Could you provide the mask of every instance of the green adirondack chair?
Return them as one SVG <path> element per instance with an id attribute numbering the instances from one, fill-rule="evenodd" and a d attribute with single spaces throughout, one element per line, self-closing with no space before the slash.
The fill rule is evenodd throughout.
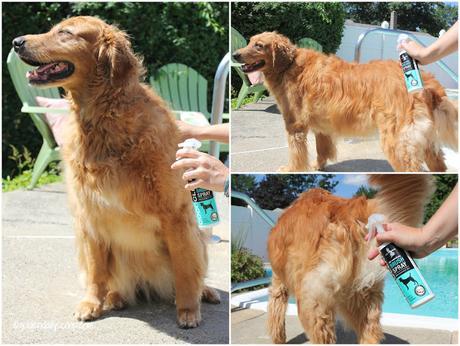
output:
<path id="1" fill-rule="evenodd" d="M 303 38 L 297 41 L 297 46 L 300 48 L 306 48 L 314 50 L 321 52 L 323 51 L 322 46 L 316 41 L 310 38 Z"/>
<path id="2" fill-rule="evenodd" d="M 37 88 L 30 86 L 26 77 L 26 72 L 34 68 L 21 61 L 15 52 L 11 50 L 7 58 L 7 67 L 14 85 L 17 93 L 22 102 L 21 112 L 29 114 L 33 122 L 44 140 L 35 162 L 32 174 L 31 182 L 27 188 L 32 189 L 36 184 L 41 175 L 50 162 L 60 160 L 59 149 L 51 130 L 44 117 L 44 113 L 68 113 L 69 109 L 58 109 L 42 107 L 38 107 L 35 97 L 40 96 L 50 98 L 61 98 L 58 88 L 49 88 L 45 89 Z"/>
<path id="3" fill-rule="evenodd" d="M 178 63 L 170 63 L 159 68 L 149 79 L 150 84 L 157 93 L 167 102 L 178 118 L 184 113 L 189 112 L 197 112 L 203 114 L 207 121 L 210 121 L 211 114 L 208 110 L 207 100 L 208 90 L 208 82 L 204 77 L 191 67 Z M 200 150 L 204 152 L 209 152 L 209 141 L 203 141 Z M 220 151 L 228 152 L 229 148 L 228 144 L 220 144 Z M 189 117 L 185 114 L 188 123 L 195 124 L 193 114 Z M 223 119 L 228 121 L 229 115 L 223 113 Z"/>
<path id="4" fill-rule="evenodd" d="M 238 75 L 242 81 L 242 85 L 240 90 L 238 94 L 236 109 L 239 109 L 245 97 L 249 94 L 254 93 L 253 102 L 257 102 L 263 94 L 266 89 L 263 84 L 259 84 L 253 85 L 250 81 L 246 74 L 241 69 L 241 64 L 236 62 L 232 60 L 231 66 L 235 69 Z M 237 30 L 232 27 L 231 30 L 231 53 L 235 52 L 236 50 L 247 46 L 247 42 L 241 34 Z"/>

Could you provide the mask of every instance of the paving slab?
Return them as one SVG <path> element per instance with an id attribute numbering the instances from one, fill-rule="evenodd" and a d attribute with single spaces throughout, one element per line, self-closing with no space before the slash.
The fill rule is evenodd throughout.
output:
<path id="1" fill-rule="evenodd" d="M 79 283 L 71 218 L 67 208 L 65 189 L 63 185 L 58 183 L 30 191 L 14 191 L 3 194 L 2 213 L 3 241 L 2 245 L 3 257 L 3 292 L 2 343 L 41 343 L 45 344 L 66 343 L 80 344 L 107 343 L 112 344 L 127 343 L 131 344 L 144 343 L 228 343 L 229 338 L 228 293 L 229 282 L 228 201 L 222 194 L 215 194 L 222 222 L 212 231 L 223 239 L 221 243 L 208 245 L 208 251 L 210 262 L 206 283 L 219 291 L 223 302 L 218 305 L 202 304 L 203 323 L 198 328 L 186 330 L 179 329 L 175 322 L 175 305 L 167 302 L 142 303 L 121 311 L 111 312 L 93 322 L 78 322 L 72 316 L 74 308 L 83 294 L 83 289 Z"/>
<path id="2" fill-rule="evenodd" d="M 273 97 L 267 97 L 255 103 L 251 103 L 237 110 L 232 110 L 231 133 L 231 162 L 232 172 L 250 172 L 255 173 L 262 172 L 276 172 L 279 167 L 288 163 L 288 147 L 283 118 L 277 107 Z M 377 135 L 371 137 L 341 138 L 337 139 L 337 160 L 333 162 L 328 162 L 323 171 L 330 172 L 391 172 L 393 171 L 380 146 L 379 139 Z M 309 162 L 316 160 L 316 152 L 315 139 L 313 133 L 307 136 L 309 156 Z M 448 171 L 457 172 L 456 167 L 448 167 Z"/>
<path id="3" fill-rule="evenodd" d="M 267 332 L 267 314 L 263 311 L 252 309 L 241 309 L 233 307 L 231 315 L 231 344 L 272 344 Z M 457 344 L 458 337 L 458 333 L 443 330 L 421 329 L 415 328 L 393 327 L 383 326 L 385 338 L 382 342 L 384 344 Z M 296 316 L 286 316 L 286 335 L 288 344 L 299 344 L 310 343 L 304 332 L 299 320 Z M 339 320 L 336 324 L 337 344 L 356 344 L 358 341 L 353 331 L 347 329 Z"/>

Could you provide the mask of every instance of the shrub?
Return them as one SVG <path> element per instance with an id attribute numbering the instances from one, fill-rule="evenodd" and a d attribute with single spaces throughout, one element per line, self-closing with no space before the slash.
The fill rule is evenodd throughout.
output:
<path id="1" fill-rule="evenodd" d="M 342 3 L 334 2 L 295 2 L 291 3 L 269 2 L 238 2 L 232 4 L 232 26 L 242 34 L 247 39 L 256 34 L 266 31 L 276 31 L 288 37 L 294 42 L 306 37 L 312 38 L 321 44 L 325 53 L 335 53 L 340 45 L 342 37 L 345 18 L 345 11 Z"/>
<path id="2" fill-rule="evenodd" d="M 32 156 L 36 158 L 42 142 L 41 137 L 28 116 L 20 112 L 21 104 L 12 84 L 6 65 L 7 56 L 11 48 L 11 39 L 24 34 L 46 32 L 53 25 L 65 18 L 77 15 L 93 15 L 119 26 L 131 36 L 134 50 L 144 56 L 144 64 L 148 70 L 148 76 L 154 70 L 167 63 L 178 62 L 191 66 L 202 74 L 208 81 L 210 87 L 208 99 L 211 103 L 211 97 L 214 74 L 219 62 L 228 50 L 228 5 L 224 3 L 144 3 L 140 2 L 48 3 L 25 3 L 11 2 L 3 4 L 2 18 L 3 32 L 2 54 L 3 62 L 2 82 L 3 134 L 2 140 L 3 168 L 2 177 L 10 176 L 15 168 L 13 162 L 7 159 L 11 153 L 10 144 L 18 147 L 25 146 L 32 152 Z"/>
<path id="3" fill-rule="evenodd" d="M 339 2 L 294 2 L 290 3 L 274 2 L 237 2 L 232 4 L 232 26 L 237 30 L 248 40 L 253 35 L 266 31 L 276 31 L 286 36 L 294 43 L 300 39 L 306 37 L 314 39 L 321 44 L 325 53 L 335 53 L 339 47 L 341 42 L 345 20 L 345 10 L 343 4 Z M 236 74 L 232 74 L 232 97 L 237 97 L 237 93 L 241 86 L 241 80 Z"/>
<path id="4" fill-rule="evenodd" d="M 231 253 L 231 282 L 242 282 L 263 277 L 264 275 L 264 271 L 263 262 L 261 258 L 253 254 L 246 248 L 242 248 Z"/>

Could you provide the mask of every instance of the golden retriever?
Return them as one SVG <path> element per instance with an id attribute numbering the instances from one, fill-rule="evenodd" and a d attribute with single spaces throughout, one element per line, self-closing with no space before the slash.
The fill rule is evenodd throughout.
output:
<path id="1" fill-rule="evenodd" d="M 200 299 L 215 303 L 220 301 L 216 291 L 204 285 L 207 262 L 206 247 L 196 223 L 189 192 L 184 189 L 180 174 L 169 169 L 175 158 L 179 135 L 173 117 L 163 101 L 149 87 L 139 82 L 143 72 L 141 60 L 133 53 L 127 34 L 95 17 L 74 17 L 57 24 L 48 33 L 18 37 L 13 42 L 14 49 L 24 62 L 39 67 L 28 74 L 30 83 L 37 86 L 60 86 L 64 88 L 70 101 L 72 112 L 66 144 L 62 151 L 71 208 L 74 215 L 80 269 L 85 279 L 86 294 L 76 309 L 75 315 L 78 320 L 86 321 L 98 318 L 104 310 L 120 309 L 128 303 L 135 303 L 138 293 L 142 292 L 147 296 L 171 300 L 175 299 L 178 325 L 183 328 L 194 328 L 200 323 Z"/>
<path id="2" fill-rule="evenodd" d="M 265 83 L 270 93 L 274 96 L 283 116 L 288 139 L 289 155 L 289 162 L 287 166 L 281 166 L 280 171 L 302 171 L 323 169 L 328 159 L 334 160 L 336 156 L 335 140 L 339 136 L 366 136 L 378 131 L 382 148 L 393 169 L 397 171 L 420 171 L 425 162 L 430 171 L 445 171 L 446 167 L 440 145 L 447 145 L 456 150 L 458 145 L 457 130 L 457 106 L 449 101 L 442 87 L 431 74 L 422 72 L 425 88 L 422 92 L 408 93 L 405 87 L 402 70 L 396 61 L 373 61 L 366 64 L 348 63 L 333 55 L 328 56 L 316 51 L 298 48 L 285 37 L 275 32 L 265 32 L 251 38 L 247 47 L 237 50 L 233 55 L 234 59 L 244 64 L 242 68 L 244 72 L 262 71 L 265 77 Z M 316 165 L 309 166 L 307 158 L 307 134 L 310 129 L 315 134 L 317 157 Z"/>
<path id="3" fill-rule="evenodd" d="M 386 269 L 380 266 L 378 260 L 370 261 L 366 257 L 370 246 L 364 239 L 366 233 L 365 224 L 372 213 L 382 213 L 392 222 L 399 222 L 413 226 L 421 224 L 423 217 L 424 206 L 433 190 L 432 178 L 427 175 L 391 175 L 374 175 L 370 177 L 370 183 L 380 186 L 380 190 L 374 199 L 367 199 L 363 196 L 350 199 L 341 198 L 321 189 L 312 189 L 302 194 L 281 216 L 269 235 L 268 244 L 269 257 L 273 270 L 273 274 L 268 309 L 268 324 L 269 332 L 274 343 L 285 343 L 286 339 L 284 322 L 289 295 L 294 295 L 297 301 L 298 315 L 304 329 L 312 343 L 336 343 L 335 318 L 338 313 L 356 333 L 360 343 L 378 343 L 383 337 L 380 320 L 383 297 L 383 283 Z"/>

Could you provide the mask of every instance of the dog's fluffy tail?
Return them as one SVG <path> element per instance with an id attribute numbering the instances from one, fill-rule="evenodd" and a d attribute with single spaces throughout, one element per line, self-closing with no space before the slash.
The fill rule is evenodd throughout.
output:
<path id="1" fill-rule="evenodd" d="M 374 185 L 380 188 L 375 198 L 377 205 L 377 212 L 384 214 L 389 222 L 399 222 L 413 227 L 421 225 L 423 221 L 424 208 L 433 192 L 434 192 L 434 184 L 432 175 L 420 174 L 376 174 L 369 177 L 369 182 Z"/>
<path id="2" fill-rule="evenodd" d="M 286 342 L 285 323 L 285 316 L 288 303 L 289 294 L 287 289 L 278 277 L 273 272 L 272 280 L 272 284 L 270 288 L 270 291 L 268 307 L 268 330 L 271 337 L 273 343 L 278 344 Z"/>
<path id="3" fill-rule="evenodd" d="M 458 102 L 450 100 L 447 96 L 442 97 L 440 102 L 434 110 L 433 114 L 434 116 L 434 122 L 437 136 L 440 140 L 442 144 L 458 152 Z"/>

